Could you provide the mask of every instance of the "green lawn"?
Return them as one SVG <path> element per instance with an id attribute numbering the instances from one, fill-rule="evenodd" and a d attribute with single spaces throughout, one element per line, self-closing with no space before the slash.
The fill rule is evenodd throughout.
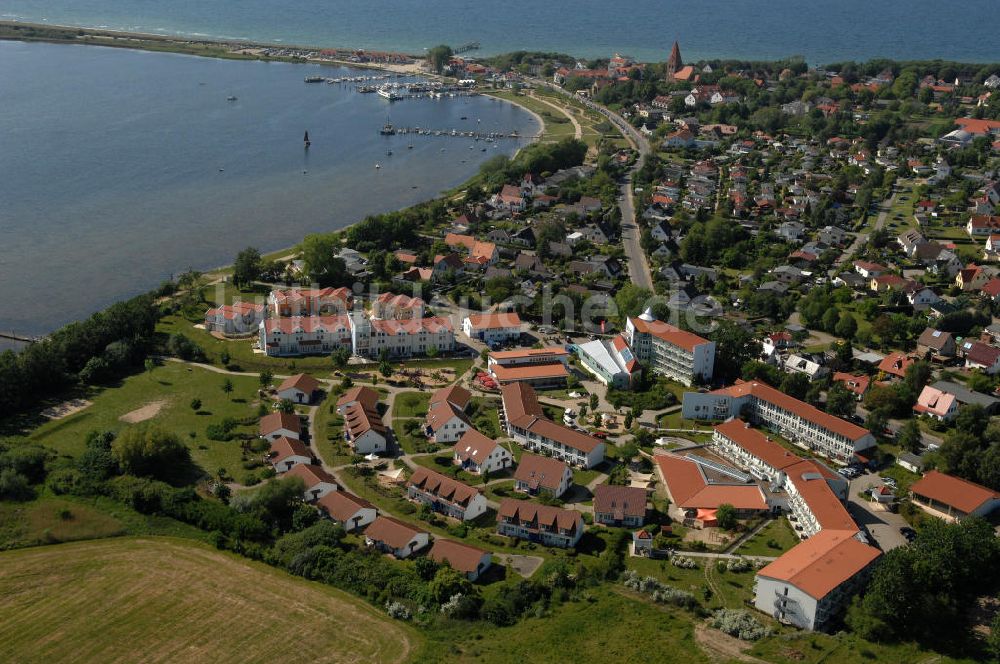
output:
<path id="1" fill-rule="evenodd" d="M 392 423 L 392 428 L 397 442 L 404 452 L 408 454 L 412 454 L 432 452 L 439 450 L 441 446 L 426 438 L 422 433 L 420 429 L 416 429 L 413 433 L 407 433 L 404 427 L 404 422 L 416 422 L 422 427 L 424 419 L 420 419 L 394 419 Z"/>
<path id="2" fill-rule="evenodd" d="M 332 394 L 317 408 L 315 425 L 316 433 L 316 439 L 313 443 L 314 448 L 321 458 L 328 464 L 335 466 L 349 463 L 354 456 L 350 447 L 343 437 L 343 419 L 336 411 L 336 402 L 340 395 Z"/>
<path id="3" fill-rule="evenodd" d="M 877 644 L 863 640 L 846 632 L 840 632 L 835 636 L 818 633 L 798 632 L 787 630 L 780 634 L 754 644 L 748 653 L 774 664 L 854 664 L 858 662 L 900 663 L 909 662 L 916 664 L 942 664 L 971 663 L 976 659 L 956 659 L 923 649 L 914 644 Z"/>
<path id="4" fill-rule="evenodd" d="M 60 497 L 44 494 L 37 499 L 26 502 L 0 502 L 0 549 L 10 549 L 81 540 L 98 539 L 123 535 L 167 535 L 209 541 L 208 533 L 169 518 L 138 513 L 119 503 L 104 497 L 85 498 L 73 496 Z"/>
<path id="5" fill-rule="evenodd" d="M 457 621 L 445 625 L 428 635 L 426 646 L 415 655 L 414 662 L 445 663 L 487 662 L 491 664 L 521 664 L 525 662 L 575 662 L 579 664 L 604 664 L 608 662 L 656 662 L 666 664 L 698 664 L 710 661 L 694 641 L 694 619 L 689 613 L 675 609 L 666 609 L 639 598 L 620 586 L 602 586 L 585 590 L 580 600 L 559 605 L 539 617 L 528 618 L 511 627 L 497 628 L 482 622 L 471 624 Z"/>
<path id="6" fill-rule="evenodd" d="M 426 416 L 431 395 L 429 392 L 403 392 L 396 395 L 393 406 L 392 415 L 395 418 L 416 418 Z"/>
<path id="7" fill-rule="evenodd" d="M 419 456 L 414 458 L 414 462 L 418 464 L 434 471 L 452 476 L 449 471 L 455 467 L 453 463 L 453 454 L 449 448 L 445 452 L 431 456 Z M 454 477 L 459 481 L 471 486 L 479 485 L 483 484 L 483 477 L 463 471 L 459 471 Z"/>
<path id="8" fill-rule="evenodd" d="M 778 556 L 798 544 L 799 540 L 785 518 L 776 518 L 755 535 L 740 545 L 736 552 L 743 555 L 772 556 Z M 778 546 L 770 546 L 769 542 Z"/>
<path id="9" fill-rule="evenodd" d="M 213 475 L 222 467 L 238 482 L 245 482 L 255 473 L 260 454 L 243 454 L 239 440 L 221 442 L 209 440 L 206 435 L 208 425 L 221 423 L 224 418 L 256 418 L 258 381 L 256 377 L 225 376 L 203 369 L 174 362 L 167 362 L 150 373 L 142 373 L 125 378 L 120 387 L 106 389 L 96 395 L 89 407 L 65 418 L 46 423 L 32 433 L 29 439 L 55 449 L 60 455 L 76 456 L 84 450 L 87 432 L 109 430 L 118 432 L 135 425 L 121 421 L 120 417 L 146 408 L 152 416 L 144 421 L 164 426 L 178 435 L 189 447 L 194 462 L 207 474 Z M 254 424 L 236 428 L 238 432 L 256 435 L 258 427 Z M 227 378 L 233 383 L 233 392 L 227 395 L 220 389 Z M 190 407 L 193 398 L 201 399 L 201 407 L 197 412 Z"/>

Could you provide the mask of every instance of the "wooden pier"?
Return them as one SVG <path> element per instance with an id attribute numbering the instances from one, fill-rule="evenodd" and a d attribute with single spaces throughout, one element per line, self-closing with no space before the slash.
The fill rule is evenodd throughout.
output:
<path id="1" fill-rule="evenodd" d="M 0 339 L 3 339 L 18 342 L 32 344 L 37 343 L 45 339 L 43 337 L 35 337 L 18 334 L 12 331 L 4 332 L 0 331 Z"/>
<path id="2" fill-rule="evenodd" d="M 413 135 L 443 137 L 471 138 L 477 141 L 483 141 L 490 142 L 507 139 L 519 139 L 524 137 L 515 131 L 507 133 L 495 131 L 490 132 L 450 129 L 452 130 L 438 130 L 416 127 L 393 127 L 391 132 L 387 132 L 384 127 L 380 133 L 384 135 Z"/>

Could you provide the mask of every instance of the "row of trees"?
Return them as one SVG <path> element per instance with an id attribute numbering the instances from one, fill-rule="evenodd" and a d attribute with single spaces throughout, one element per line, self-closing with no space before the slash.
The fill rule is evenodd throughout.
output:
<path id="1" fill-rule="evenodd" d="M 85 320 L 67 325 L 40 342 L 32 344 L 19 353 L 8 351 L 0 354 L 0 413 L 17 413 L 35 404 L 38 400 L 74 384 L 82 378 L 96 382 L 120 375 L 141 364 L 149 349 L 158 315 L 151 295 L 143 295 L 124 302 L 117 303 Z"/>

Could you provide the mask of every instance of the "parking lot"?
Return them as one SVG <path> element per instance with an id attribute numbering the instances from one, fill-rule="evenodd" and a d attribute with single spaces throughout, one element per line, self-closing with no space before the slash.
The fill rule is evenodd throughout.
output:
<path id="1" fill-rule="evenodd" d="M 848 500 L 848 510 L 853 518 L 869 537 L 872 543 L 885 551 L 907 544 L 906 538 L 901 534 L 900 529 L 910 526 L 904 518 L 869 500 L 861 494 L 868 489 L 882 485 L 882 479 L 875 474 L 864 473 L 850 481 Z"/>

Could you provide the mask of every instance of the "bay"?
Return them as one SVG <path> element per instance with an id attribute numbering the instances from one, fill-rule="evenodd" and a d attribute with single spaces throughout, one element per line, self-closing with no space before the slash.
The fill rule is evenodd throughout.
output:
<path id="1" fill-rule="evenodd" d="M 506 0 L 497 3 L 480 0 L 195 0 L 5 0 L 0 7 L 0 18 L 154 33 L 414 52 L 441 43 L 481 42 L 483 55 L 522 49 L 561 51 L 581 57 L 608 57 L 617 50 L 647 61 L 665 60 L 674 39 L 679 39 L 685 55 L 692 59 L 714 57 L 772 59 L 801 54 L 812 64 L 885 56 L 900 59 L 949 59 L 978 62 L 1000 61 L 1000 47 L 995 28 L 1000 19 L 998 0 L 967 0 L 957 7 L 937 0 L 719 0 L 707 4 L 679 0 L 629 0 L 613 3 L 597 0 L 550 1 Z"/>
<path id="2" fill-rule="evenodd" d="M 0 41 L 0 302 L 0 330 L 37 335 L 150 288 L 188 268 L 203 270 L 230 262 L 248 244 L 269 252 L 295 244 L 307 233 L 340 229 L 368 215 L 410 206 L 466 181 L 484 160 L 501 153 L 511 154 L 528 139 L 485 144 L 468 138 L 378 135 L 391 104 L 379 96 L 359 94 L 346 86 L 303 83 L 305 75 L 339 76 L 373 74 L 363 70 L 271 62 L 235 61 L 99 47 Z M 391 121 L 398 126 L 515 131 L 527 138 L 540 130 L 533 116 L 519 107 L 487 97 L 402 100 L 391 105 Z M 302 137 L 309 130 L 312 147 L 304 151 Z"/>

